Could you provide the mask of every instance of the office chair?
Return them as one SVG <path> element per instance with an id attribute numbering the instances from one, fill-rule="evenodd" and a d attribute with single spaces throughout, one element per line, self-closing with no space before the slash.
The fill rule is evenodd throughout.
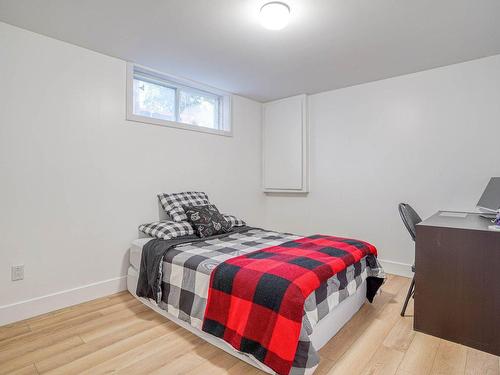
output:
<path id="1" fill-rule="evenodd" d="M 420 217 L 410 205 L 405 203 L 400 203 L 398 207 L 401 218 L 411 237 L 414 242 L 416 238 L 416 225 L 422 221 Z M 401 313 L 401 316 L 404 316 L 410 297 L 414 296 L 415 284 L 415 276 L 413 276 Z M 412 272 L 415 273 L 415 266 L 413 263 L 412 268 Z"/>

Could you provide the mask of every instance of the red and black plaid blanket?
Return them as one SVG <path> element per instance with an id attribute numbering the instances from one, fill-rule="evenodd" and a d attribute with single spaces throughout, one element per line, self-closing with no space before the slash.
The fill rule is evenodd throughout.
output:
<path id="1" fill-rule="evenodd" d="M 316 289 L 334 275 L 368 255 L 378 255 L 375 246 L 362 241 L 321 235 L 314 235 L 233 258 L 222 263 L 211 273 L 209 293 L 203 326 L 204 331 L 221 338 L 238 350 L 250 354 L 279 374 L 289 374 L 297 349 L 302 322 L 305 299 Z"/>

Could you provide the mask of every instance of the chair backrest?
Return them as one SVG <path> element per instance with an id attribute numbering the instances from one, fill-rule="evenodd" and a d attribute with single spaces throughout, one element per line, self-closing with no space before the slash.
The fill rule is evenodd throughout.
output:
<path id="1" fill-rule="evenodd" d="M 409 232 L 414 242 L 415 241 L 416 235 L 416 225 L 422 221 L 420 217 L 410 205 L 405 203 L 400 203 L 398 207 L 400 215 L 404 224 Z"/>

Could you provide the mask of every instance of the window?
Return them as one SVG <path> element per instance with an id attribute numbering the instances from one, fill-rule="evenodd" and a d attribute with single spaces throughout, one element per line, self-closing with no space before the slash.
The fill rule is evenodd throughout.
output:
<path id="1" fill-rule="evenodd" d="M 130 63 L 128 67 L 127 104 L 127 120 L 153 124 L 224 135 L 231 135 L 230 116 L 231 105 L 230 94 L 196 83 L 171 77 Z"/>
<path id="2" fill-rule="evenodd" d="M 171 121 L 176 121 L 175 110 L 176 102 L 175 98 L 176 94 L 176 89 L 151 82 L 145 79 L 141 79 L 134 76 L 133 83 L 133 96 L 134 100 L 133 105 L 133 113 L 136 115 Z"/>

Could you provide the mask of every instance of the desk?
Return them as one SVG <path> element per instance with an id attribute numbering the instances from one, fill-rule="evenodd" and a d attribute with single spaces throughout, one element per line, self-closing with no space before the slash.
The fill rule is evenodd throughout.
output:
<path id="1" fill-rule="evenodd" d="M 472 213 L 461 217 L 439 212 L 417 225 L 415 269 L 416 287 L 415 292 L 414 329 L 418 331 L 476 348 L 500 356 L 500 232 L 489 231 L 488 226 L 491 222 Z"/>

